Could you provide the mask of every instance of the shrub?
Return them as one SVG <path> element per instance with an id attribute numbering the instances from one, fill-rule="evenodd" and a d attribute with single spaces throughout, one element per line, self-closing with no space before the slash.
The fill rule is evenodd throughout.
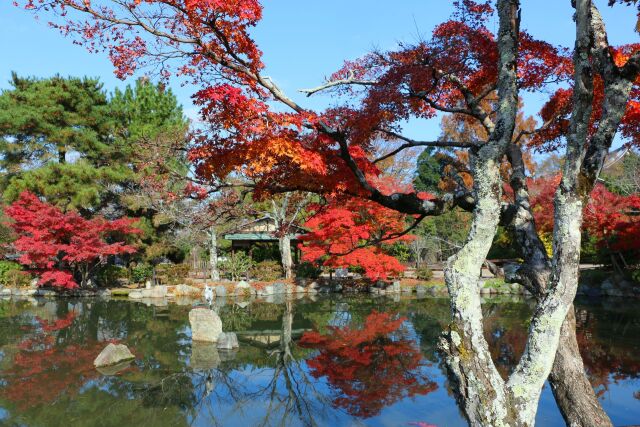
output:
<path id="1" fill-rule="evenodd" d="M 138 264 L 131 269 L 131 281 L 134 283 L 142 283 L 152 278 L 153 274 L 153 266 L 146 264 L 142 263 Z"/>
<path id="2" fill-rule="evenodd" d="M 432 279 L 433 275 L 433 271 L 429 268 L 425 266 L 423 266 L 416 269 L 416 275 L 417 279 L 422 280 L 428 280 Z"/>
<path id="3" fill-rule="evenodd" d="M 4 260 L 0 260 L 0 284 L 7 286 L 7 273 L 14 271 L 21 271 L 22 269 L 21 265 L 17 263 L 10 261 Z"/>
<path id="4" fill-rule="evenodd" d="M 224 275 L 228 277 L 232 280 L 237 280 L 244 274 L 248 273 L 251 269 L 253 265 L 253 262 L 251 258 L 243 252 L 236 252 L 227 256 L 226 260 L 223 260 L 219 265 Z"/>
<path id="5" fill-rule="evenodd" d="M 31 281 L 31 276 L 28 272 L 22 271 L 21 265 L 12 261 L 2 260 L 0 262 L 0 286 L 20 287 L 29 286 Z"/>
<path id="6" fill-rule="evenodd" d="M 185 278 L 187 278 L 189 273 L 190 269 L 189 265 L 185 264 L 159 264 L 156 268 L 157 277 L 167 284 L 170 285 L 176 285 L 184 282 Z"/>
<path id="7" fill-rule="evenodd" d="M 125 267 L 114 265 L 107 265 L 101 269 L 98 273 L 97 279 L 98 283 L 102 286 L 112 286 L 117 283 L 119 279 L 128 279 L 128 271 Z"/>
<path id="8" fill-rule="evenodd" d="M 263 261 L 255 264 L 251 269 L 251 277 L 261 281 L 273 281 L 282 277 L 283 275 L 283 270 L 279 262 L 275 261 Z"/>
<path id="9" fill-rule="evenodd" d="M 640 268 L 635 268 L 637 269 L 632 270 L 631 275 L 632 280 L 637 283 L 640 283 Z"/>
<path id="10" fill-rule="evenodd" d="M 296 266 L 295 272 L 296 278 L 313 279 L 317 279 L 320 275 L 322 271 L 320 267 L 313 263 L 309 262 L 302 262 Z"/>

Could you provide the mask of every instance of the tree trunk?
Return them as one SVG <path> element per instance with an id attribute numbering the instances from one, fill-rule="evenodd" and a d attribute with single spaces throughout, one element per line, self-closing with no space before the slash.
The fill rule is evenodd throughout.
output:
<path id="1" fill-rule="evenodd" d="M 471 426 L 484 426 L 515 425 L 515 417 L 508 396 L 505 392 L 505 384 L 494 364 L 483 331 L 479 287 L 480 272 L 492 243 L 500 218 L 500 177 L 495 146 L 486 146 L 481 149 L 477 158 L 474 162 L 474 183 L 477 202 L 469 235 L 465 243 L 458 253 L 449 258 L 445 267 L 445 278 L 451 298 L 451 307 L 453 321 L 440 345 L 446 355 L 446 362 L 458 396 L 458 400 Z"/>
<path id="2" fill-rule="evenodd" d="M 217 234 L 214 228 L 212 226 L 209 231 L 210 237 L 210 245 L 209 249 L 210 253 L 209 259 L 210 269 L 210 276 L 211 280 L 216 281 L 220 281 L 220 273 L 218 267 L 218 260 L 217 251 L 218 247 L 217 244 Z"/>
<path id="3" fill-rule="evenodd" d="M 283 269 L 285 276 L 285 278 L 290 279 L 292 276 L 292 267 L 293 263 L 292 261 L 291 244 L 290 236 L 286 235 L 286 234 L 279 238 L 279 249 L 281 256 L 281 261 Z"/>
<path id="4" fill-rule="evenodd" d="M 553 367 L 549 379 L 554 396 L 565 421 L 568 426 L 577 427 L 599 427 L 612 426 L 611 421 L 601 406 L 585 373 L 582 359 L 580 354 L 575 332 L 576 322 L 573 305 L 569 310 L 562 327 L 561 332 L 560 344 L 557 351 Z"/>
<path id="5" fill-rule="evenodd" d="M 549 379 L 558 406 L 567 424 L 576 427 L 604 427 L 613 425 L 602 408 L 586 375 L 576 338 L 574 309 L 570 307 L 561 329 L 559 345 Z M 543 299 L 547 292 L 551 270 L 551 264 L 544 247 L 537 234 L 534 219 L 531 211 L 524 164 L 520 147 L 513 144 L 509 149 L 508 154 L 512 169 L 511 183 L 515 197 L 515 208 L 509 224 L 526 262 L 514 270 L 510 269 L 510 275 L 506 277 L 507 281 L 520 283 L 534 295 L 539 302 Z"/>

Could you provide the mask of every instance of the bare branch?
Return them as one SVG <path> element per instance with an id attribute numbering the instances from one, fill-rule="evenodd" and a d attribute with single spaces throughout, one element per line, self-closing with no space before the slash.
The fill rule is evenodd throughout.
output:
<path id="1" fill-rule="evenodd" d="M 394 156 L 405 149 L 422 146 L 448 148 L 476 148 L 480 145 L 472 142 L 442 141 L 420 141 L 414 140 L 392 131 L 384 129 L 377 129 L 377 130 L 395 138 L 407 142 L 394 150 L 374 160 L 373 163 L 377 163 L 387 159 L 388 158 Z"/>
<path id="2" fill-rule="evenodd" d="M 353 85 L 370 86 L 376 84 L 377 82 L 373 80 L 362 80 L 356 79 L 353 70 L 349 70 L 347 78 L 329 81 L 324 84 L 320 86 L 314 88 L 306 89 L 302 89 L 298 92 L 305 93 L 307 97 L 309 97 L 318 92 L 334 87 L 338 86 Z"/>

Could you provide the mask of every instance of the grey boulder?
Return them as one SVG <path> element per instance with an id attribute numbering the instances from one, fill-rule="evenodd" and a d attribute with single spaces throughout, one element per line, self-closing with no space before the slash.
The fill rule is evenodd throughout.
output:
<path id="1" fill-rule="evenodd" d="M 109 343 L 96 358 L 94 361 L 94 366 L 98 368 L 101 367 L 116 365 L 122 362 L 131 360 L 135 358 L 126 345 L 122 344 L 117 344 Z"/>

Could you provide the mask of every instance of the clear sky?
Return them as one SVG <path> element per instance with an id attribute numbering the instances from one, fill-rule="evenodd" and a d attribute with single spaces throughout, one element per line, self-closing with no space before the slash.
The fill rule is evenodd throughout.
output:
<path id="1" fill-rule="evenodd" d="M 328 75 L 340 67 L 344 60 L 358 57 L 374 48 L 386 49 L 395 47 L 398 42 L 413 42 L 422 34 L 427 39 L 435 25 L 447 19 L 452 10 L 452 2 L 447 0 L 334 0 L 316 1 L 284 0 L 264 0 L 264 19 L 255 30 L 255 37 L 263 52 L 268 74 L 291 96 L 306 106 L 321 108 L 328 100 L 320 96 L 308 99 L 297 93 L 298 89 L 316 86 Z M 37 22 L 32 14 L 12 6 L 9 0 L 0 1 L 0 89 L 7 87 L 12 69 L 22 75 L 45 77 L 55 74 L 100 77 L 108 90 L 127 84 L 114 78 L 111 65 L 105 55 L 91 54 L 47 26 L 45 18 Z M 573 46 L 574 30 L 570 0 L 522 0 L 522 25 L 535 36 L 558 45 Z M 640 41 L 638 34 L 633 31 L 636 21 L 635 8 L 622 6 L 608 7 L 605 0 L 595 0 L 604 15 L 612 45 Z M 406 128 L 407 134 L 417 138 L 436 138 L 439 124 L 410 123 Z M 173 82 L 172 87 L 190 117 L 196 117 L 196 110 L 189 99 L 195 88 Z M 526 96 L 525 106 L 528 113 L 536 114 L 545 96 Z"/>

